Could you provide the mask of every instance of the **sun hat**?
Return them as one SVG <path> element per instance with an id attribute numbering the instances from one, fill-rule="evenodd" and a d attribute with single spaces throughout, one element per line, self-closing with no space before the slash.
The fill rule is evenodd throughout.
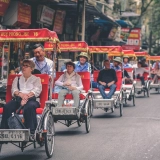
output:
<path id="1" fill-rule="evenodd" d="M 122 63 L 122 59 L 119 57 L 115 57 L 117 58 L 113 59 L 113 61 L 117 62 Z"/>
<path id="2" fill-rule="evenodd" d="M 77 56 L 79 57 L 83 56 L 87 58 L 88 60 L 88 54 L 86 52 L 82 52 Z"/>

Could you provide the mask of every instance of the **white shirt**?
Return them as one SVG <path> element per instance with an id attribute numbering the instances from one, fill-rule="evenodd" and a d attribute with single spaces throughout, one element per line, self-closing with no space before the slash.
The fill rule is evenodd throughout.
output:
<path id="1" fill-rule="evenodd" d="M 78 74 L 74 72 L 73 76 L 69 78 L 67 78 L 67 73 L 66 71 L 63 75 L 62 74 L 56 82 L 55 80 L 55 85 L 59 86 L 63 86 L 64 83 L 70 81 L 71 85 L 71 86 L 75 87 L 79 90 L 82 90 L 83 88 L 82 79 L 81 81 L 81 76 Z"/>
<path id="2" fill-rule="evenodd" d="M 135 73 L 136 77 L 138 74 L 143 75 L 144 72 L 148 72 L 147 73 L 150 71 L 142 67 L 140 68 L 135 68 Z"/>
<path id="3" fill-rule="evenodd" d="M 12 96 L 14 96 L 14 92 L 17 91 L 28 94 L 28 93 L 33 92 L 36 98 L 37 97 L 40 95 L 40 94 L 42 90 L 41 78 L 40 80 L 40 78 L 33 75 L 30 76 L 27 80 L 26 82 L 25 79 L 23 75 L 21 76 L 20 77 L 19 82 L 19 86 L 20 90 L 19 90 L 17 85 L 18 81 L 18 77 L 17 77 L 13 80 L 11 92 L 12 92 Z"/>

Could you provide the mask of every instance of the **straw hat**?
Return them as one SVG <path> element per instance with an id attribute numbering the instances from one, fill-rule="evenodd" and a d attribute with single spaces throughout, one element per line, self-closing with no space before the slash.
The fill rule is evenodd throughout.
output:
<path id="1" fill-rule="evenodd" d="M 113 59 L 113 61 L 117 62 L 122 63 L 122 59 L 119 57 L 115 57 L 117 58 Z"/>
<path id="2" fill-rule="evenodd" d="M 83 56 L 87 58 L 88 60 L 88 54 L 85 52 L 81 52 L 78 56 L 78 57 Z"/>

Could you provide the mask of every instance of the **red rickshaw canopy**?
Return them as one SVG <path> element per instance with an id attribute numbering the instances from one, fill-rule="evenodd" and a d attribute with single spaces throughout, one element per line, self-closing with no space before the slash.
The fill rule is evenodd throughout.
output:
<path id="1" fill-rule="evenodd" d="M 134 57 L 136 56 L 134 51 L 132 50 L 123 50 L 122 53 L 123 51 L 123 56 Z"/>
<path id="2" fill-rule="evenodd" d="M 150 55 L 148 53 L 144 51 L 145 52 L 135 52 L 136 57 L 146 57 Z"/>
<path id="3" fill-rule="evenodd" d="M 146 60 L 159 61 L 160 61 L 160 56 L 148 56 Z"/>
<path id="4" fill-rule="evenodd" d="M 121 56 L 122 54 L 122 47 L 120 46 L 89 46 L 89 52 L 92 53 L 106 53 L 110 55 L 108 56 Z"/>
<path id="5" fill-rule="evenodd" d="M 55 43 L 59 41 L 58 37 L 56 33 L 56 32 L 48 30 L 49 29 L 44 28 L 42 29 L 14 29 L 0 30 L 0 42 L 19 42 L 23 41 L 27 42 L 31 42 L 36 41 L 34 42 L 47 41 L 51 41 Z"/>
<path id="6" fill-rule="evenodd" d="M 59 43 L 59 50 L 62 52 L 77 52 L 79 51 L 88 52 L 88 46 L 86 42 L 82 41 L 63 41 Z M 45 42 L 44 47 L 45 50 L 48 51 L 53 51 L 53 47 L 55 44 L 49 42 Z"/>

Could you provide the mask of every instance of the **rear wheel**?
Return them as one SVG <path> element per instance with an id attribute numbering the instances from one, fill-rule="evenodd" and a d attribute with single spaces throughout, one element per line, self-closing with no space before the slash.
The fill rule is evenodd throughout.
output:
<path id="1" fill-rule="evenodd" d="M 53 154 L 54 148 L 55 139 L 53 138 L 55 138 L 55 134 L 54 123 L 53 117 L 51 113 L 50 113 L 48 114 L 47 115 L 47 116 L 45 120 L 46 124 L 46 127 L 45 127 L 47 131 L 46 132 L 44 135 L 45 143 L 45 147 L 46 153 L 49 159 L 50 158 L 51 158 Z"/>

